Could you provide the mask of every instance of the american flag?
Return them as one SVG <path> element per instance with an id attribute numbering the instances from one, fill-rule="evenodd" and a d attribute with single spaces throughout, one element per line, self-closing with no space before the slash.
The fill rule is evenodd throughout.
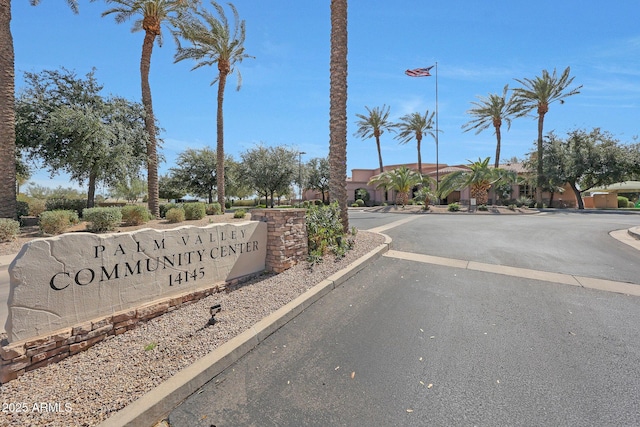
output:
<path id="1" fill-rule="evenodd" d="M 429 66 L 431 67 L 413 69 L 409 69 L 405 71 L 405 74 L 411 77 L 424 77 L 431 76 L 430 71 L 433 67 L 434 66 Z"/>

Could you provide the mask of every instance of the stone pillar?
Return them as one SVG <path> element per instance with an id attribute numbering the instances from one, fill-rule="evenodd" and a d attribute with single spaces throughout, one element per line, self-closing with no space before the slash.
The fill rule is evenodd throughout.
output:
<path id="1" fill-rule="evenodd" d="M 306 224 L 305 219 L 306 209 L 281 209 L 276 208 L 272 209 L 255 209 L 251 210 L 251 220 L 265 222 L 267 223 L 267 243 L 266 270 L 278 273 L 282 272 L 295 265 L 302 260 L 306 259 L 308 253 Z"/>

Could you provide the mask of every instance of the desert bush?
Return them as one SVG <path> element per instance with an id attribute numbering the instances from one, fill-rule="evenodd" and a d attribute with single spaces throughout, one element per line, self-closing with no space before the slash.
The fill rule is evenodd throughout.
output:
<path id="1" fill-rule="evenodd" d="M 56 198 L 46 199 L 46 210 L 73 210 L 77 212 L 79 217 L 82 218 L 83 216 L 83 211 L 87 206 L 87 199 L 76 199 Z"/>
<path id="2" fill-rule="evenodd" d="M 450 203 L 448 206 L 448 211 L 452 212 L 456 212 L 460 210 L 460 205 L 457 203 Z"/>
<path id="3" fill-rule="evenodd" d="M 347 250 L 352 249 L 354 242 L 353 238 L 346 239 L 340 219 L 340 208 L 336 202 L 329 205 L 310 206 L 306 214 L 306 221 L 308 240 L 308 261 L 313 264 L 322 260 L 322 256 L 330 251 L 339 257 L 344 256 Z"/>
<path id="4" fill-rule="evenodd" d="M 183 206 L 184 211 L 186 220 L 198 220 L 204 218 L 206 215 L 206 208 L 205 203 L 199 202 L 193 203 L 185 203 Z"/>
<path id="5" fill-rule="evenodd" d="M 478 206 L 478 210 L 481 211 L 488 211 L 488 207 L 484 204 L 482 204 Z"/>
<path id="6" fill-rule="evenodd" d="M 355 199 L 355 204 L 359 207 L 364 207 L 365 205 L 365 203 L 363 199 L 357 199 L 356 201 Z"/>
<path id="7" fill-rule="evenodd" d="M 46 210 L 46 203 L 45 201 L 41 199 L 32 198 L 28 201 L 28 205 L 29 215 L 37 217 L 38 216 Z"/>
<path id="8" fill-rule="evenodd" d="M 168 211 L 173 208 L 179 207 L 180 205 L 173 203 L 166 203 L 168 204 L 163 204 L 159 205 L 159 210 L 160 218 L 165 218 Z"/>
<path id="9" fill-rule="evenodd" d="M 507 207 L 509 210 L 514 211 L 516 210 L 516 205 L 514 204 L 509 204 Z"/>
<path id="10" fill-rule="evenodd" d="M 246 214 L 246 211 L 243 209 L 239 209 L 234 212 L 234 218 L 244 218 Z"/>
<path id="11" fill-rule="evenodd" d="M 183 222 L 185 219 L 185 212 L 183 208 L 181 207 L 173 207 L 166 212 L 165 218 L 171 223 L 176 223 Z"/>
<path id="12" fill-rule="evenodd" d="M 7 218 L 0 218 L 0 242 L 8 242 L 16 238 L 20 231 L 20 223 L 15 220 Z"/>
<path id="13" fill-rule="evenodd" d="M 222 211 L 221 206 L 218 202 L 214 202 L 206 205 L 206 215 L 218 215 L 222 214 Z M 228 209 L 231 207 L 226 207 L 226 204 L 230 202 L 226 202 L 224 206 Z"/>
<path id="14" fill-rule="evenodd" d="M 519 207 L 523 206 L 531 208 L 535 206 L 535 202 L 536 201 L 531 198 L 525 197 L 519 197 L 516 201 L 516 205 Z"/>
<path id="15" fill-rule="evenodd" d="M 233 207 L 233 202 L 228 200 L 228 201 L 225 202 L 225 209 L 231 209 L 232 205 Z"/>
<path id="16" fill-rule="evenodd" d="M 63 234 L 70 226 L 77 224 L 79 220 L 77 212 L 74 210 L 56 210 L 52 211 L 46 211 L 41 213 L 39 220 L 39 226 L 41 231 L 46 234 L 54 235 Z"/>
<path id="17" fill-rule="evenodd" d="M 251 199 L 252 200 L 236 200 L 233 202 L 233 206 L 237 206 L 235 207 L 241 206 L 245 207 L 254 206 L 257 204 L 255 200 Z"/>
<path id="18" fill-rule="evenodd" d="M 127 205 L 121 208 L 122 220 L 126 225 L 130 226 L 134 226 L 144 224 L 151 220 L 152 216 L 147 207 L 140 205 Z"/>
<path id="19" fill-rule="evenodd" d="M 116 230 L 122 221 L 122 213 L 120 208 L 116 207 L 97 207 L 95 208 L 85 208 L 83 211 L 83 218 L 89 223 L 87 229 L 92 232 L 107 232 Z"/>
<path id="20" fill-rule="evenodd" d="M 618 209 L 619 208 L 627 208 L 629 204 L 629 200 L 627 197 L 621 196 L 617 196 Z"/>
<path id="21" fill-rule="evenodd" d="M 360 206 L 356 203 L 352 203 L 351 206 L 352 207 L 358 207 Z"/>
<path id="22" fill-rule="evenodd" d="M 21 201 L 19 200 L 15 203 L 17 203 L 17 217 L 20 218 L 24 216 L 28 216 L 29 214 L 29 205 L 27 201 Z"/>

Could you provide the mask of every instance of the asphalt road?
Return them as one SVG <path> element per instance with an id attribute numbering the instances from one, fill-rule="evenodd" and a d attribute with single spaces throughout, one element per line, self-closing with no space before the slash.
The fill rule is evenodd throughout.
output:
<path id="1" fill-rule="evenodd" d="M 389 425 L 396 426 L 453 425 L 640 425 L 640 342 L 636 328 L 640 320 L 640 298 L 537 280 L 432 264 L 385 256 L 310 307 L 176 408 L 169 417 L 170 426 L 214 426 Z M 393 250 L 561 273 L 588 276 L 640 284 L 640 252 L 610 238 L 608 231 L 639 225 L 640 216 L 571 214 L 531 216 L 424 215 L 384 232 L 393 238 Z M 351 224 L 361 229 L 383 227 L 407 216 L 351 212 Z"/>

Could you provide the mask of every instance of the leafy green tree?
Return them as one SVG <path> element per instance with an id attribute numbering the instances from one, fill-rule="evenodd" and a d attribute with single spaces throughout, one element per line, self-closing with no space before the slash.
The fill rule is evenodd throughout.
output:
<path id="1" fill-rule="evenodd" d="M 589 132 L 578 129 L 569 132 L 564 140 L 558 137 L 553 133 L 548 134 L 544 142 L 544 174 L 552 184 L 558 186 L 568 182 L 575 195 L 579 209 L 584 209 L 581 193 L 592 188 L 604 186 L 629 179 L 630 175 L 634 171 L 633 158 L 634 147 L 622 145 L 608 133 L 596 128 Z M 533 151 L 530 155 L 528 165 L 538 167 L 537 152 Z"/>
<path id="2" fill-rule="evenodd" d="M 305 169 L 306 182 L 305 182 L 304 187 L 321 192 L 322 202 L 326 204 L 329 192 L 330 174 L 329 162 L 328 158 L 323 158 L 319 157 L 310 159 L 307 163 Z"/>
<path id="3" fill-rule="evenodd" d="M 103 0 L 108 4 L 115 4 L 116 6 L 103 12 L 102 17 L 114 14 L 116 23 L 123 23 L 134 17 L 138 18 L 133 25 L 132 31 L 144 31 L 145 35 L 143 40 L 140 64 L 142 100 L 145 111 L 145 126 L 147 133 L 147 152 L 148 206 L 151 213 L 154 217 L 159 218 L 158 169 L 158 160 L 155 116 L 154 116 L 149 78 L 151 59 L 154 43 L 157 39 L 159 47 L 163 44 L 161 31 L 163 23 L 175 27 L 187 15 L 190 9 L 195 7 L 199 0 Z"/>
<path id="4" fill-rule="evenodd" d="M 16 148 L 15 133 L 15 63 L 15 58 L 11 26 L 11 0 L 0 0 L 0 174 L 1 178 L 0 183 L 0 218 L 17 218 L 16 186 L 16 165 L 14 161 L 14 152 Z M 66 0 L 73 12 L 77 13 L 78 9 L 76 0 Z M 30 0 L 30 4 L 34 6 L 38 4 L 40 0 Z"/>
<path id="5" fill-rule="evenodd" d="M 63 68 L 62 70 L 45 70 L 40 73 L 25 73 L 26 88 L 19 96 L 16 103 L 16 144 L 27 152 L 29 159 L 42 159 L 52 177 L 60 171 L 68 173 L 71 179 L 88 187 L 88 207 L 93 207 L 97 182 L 103 182 L 108 185 L 114 185 L 120 177 L 137 173 L 144 163 L 145 143 L 147 139 L 144 124 L 144 112 L 141 105 L 119 97 L 104 98 L 99 94 L 102 88 L 95 79 L 95 69 L 88 73 L 84 79 Z"/>
<path id="6" fill-rule="evenodd" d="M 418 162 L 418 172 L 422 175 L 421 142 L 424 136 L 429 135 L 435 139 L 435 134 L 433 124 L 434 113 L 432 112 L 430 116 L 428 109 L 423 116 L 418 112 L 405 115 L 400 118 L 400 122 L 395 125 L 399 130 L 399 131 L 395 138 L 398 139 L 400 144 L 406 144 L 415 138 L 417 142 Z"/>
<path id="7" fill-rule="evenodd" d="M 146 194 L 147 185 L 146 181 L 137 176 L 131 176 L 123 179 L 116 183 L 113 187 L 109 189 L 112 197 L 118 198 L 122 197 L 131 203 L 135 202 Z"/>
<path id="8" fill-rule="evenodd" d="M 187 190 L 182 182 L 167 174 L 168 175 L 161 175 L 159 178 L 159 198 L 168 200 L 182 198 L 187 194 Z"/>
<path id="9" fill-rule="evenodd" d="M 225 160 L 225 197 L 229 200 L 234 197 L 240 199 L 244 199 L 254 195 L 254 190 L 244 182 L 242 178 L 243 170 L 242 164 L 238 162 L 230 156 L 227 156 Z"/>
<path id="10" fill-rule="evenodd" d="M 368 185 L 372 185 L 376 188 L 392 189 L 396 191 L 396 204 L 400 204 L 404 207 L 408 202 L 410 193 L 413 188 L 423 183 L 423 177 L 420 173 L 405 166 L 398 167 L 399 168 L 384 172 L 372 178 L 368 183 Z"/>
<path id="11" fill-rule="evenodd" d="M 331 30 L 330 41 L 330 96 L 329 131 L 330 199 L 337 203 L 340 211 L 340 218 L 344 233 L 349 233 L 346 181 L 347 177 L 347 76 L 348 69 L 347 52 L 347 41 L 348 37 L 347 26 L 347 0 L 331 0 L 330 7 Z"/>
<path id="12" fill-rule="evenodd" d="M 284 194 L 288 192 L 289 188 L 296 178 L 298 171 L 298 151 L 285 146 L 267 147 L 260 145 L 255 148 L 246 151 L 241 154 L 243 169 L 243 173 L 242 178 L 247 185 L 252 187 L 259 194 L 271 199 L 270 203 L 272 208 L 274 207 L 274 195 L 278 193 Z"/>
<path id="13" fill-rule="evenodd" d="M 200 197 L 207 197 L 209 203 L 213 203 L 213 197 L 216 192 L 217 180 L 217 153 L 206 147 L 201 149 L 188 149 L 180 153 L 176 161 L 177 167 L 170 169 L 171 175 L 174 180 L 181 182 L 189 194 Z M 227 160 L 231 163 L 232 160 L 228 156 Z"/>
<path id="14" fill-rule="evenodd" d="M 466 112 L 475 118 L 462 126 L 465 132 L 472 130 L 476 130 L 476 135 L 491 126 L 494 128 L 497 144 L 496 142 L 495 169 L 499 166 L 501 146 L 501 127 L 504 121 L 507 125 L 507 129 L 510 129 L 512 118 L 520 114 L 521 108 L 519 104 L 514 101 L 514 94 L 507 98 L 508 85 L 505 85 L 501 95 L 491 93 L 486 97 L 478 96 L 478 102 L 472 102 L 473 108 Z"/>
<path id="15" fill-rule="evenodd" d="M 542 70 L 542 75 L 534 78 L 517 79 L 515 80 L 523 86 L 514 90 L 514 102 L 518 104 L 522 113 L 527 113 L 535 109 L 537 114 L 538 124 L 537 157 L 543 160 L 537 163 L 536 203 L 541 207 L 542 205 L 542 187 L 545 182 L 543 162 L 544 162 L 543 143 L 544 119 L 551 103 L 558 101 L 563 105 L 565 98 L 581 93 L 579 92 L 583 85 L 570 89 L 569 87 L 572 83 L 575 77 L 570 77 L 570 67 L 567 67 L 560 76 L 557 77 L 556 68 L 551 75 L 547 70 Z"/>
<path id="16" fill-rule="evenodd" d="M 83 193 L 74 188 L 70 187 L 65 188 L 61 186 L 59 186 L 53 189 L 51 188 L 33 183 L 28 183 L 27 192 L 31 197 L 42 200 L 51 199 L 81 199 L 86 198 L 86 194 Z"/>
<path id="17" fill-rule="evenodd" d="M 225 201 L 224 135 L 223 105 L 227 76 L 235 70 L 237 74 L 238 81 L 237 90 L 239 90 L 242 82 L 240 71 L 235 67 L 245 59 L 252 57 L 245 53 L 244 43 L 245 39 L 245 21 L 240 19 L 235 7 L 232 3 L 228 3 L 234 16 L 234 28 L 232 32 L 223 9 L 219 4 L 212 0 L 211 4 L 215 8 L 219 18 L 205 9 L 197 9 L 194 15 L 177 22 L 177 30 L 175 34 L 191 42 L 192 46 L 188 47 L 179 46 L 175 58 L 175 62 L 190 59 L 197 61 L 196 65 L 191 69 L 195 69 L 205 66 L 217 65 L 218 73 L 211 84 L 218 83 L 217 106 L 217 186 L 218 200 L 224 213 Z"/>
<path id="18" fill-rule="evenodd" d="M 389 121 L 390 107 L 384 105 L 381 107 L 375 107 L 371 109 L 365 105 L 368 115 L 358 114 L 355 115 L 361 120 L 357 120 L 358 129 L 354 135 L 364 139 L 374 137 L 376 142 L 379 161 L 380 172 L 383 172 L 383 164 L 381 152 L 380 137 L 385 131 L 395 132 L 395 128 L 393 123 Z"/>
<path id="19" fill-rule="evenodd" d="M 476 199 L 478 205 L 486 205 L 488 202 L 488 192 L 492 185 L 499 183 L 508 183 L 515 182 L 517 176 L 515 172 L 508 170 L 489 167 L 490 156 L 483 160 L 479 159 L 475 162 L 471 163 L 468 171 L 455 171 L 445 176 L 442 180 L 439 186 L 439 197 L 444 198 L 448 196 L 451 192 L 462 189 L 466 187 L 470 187 L 470 196 Z"/>

